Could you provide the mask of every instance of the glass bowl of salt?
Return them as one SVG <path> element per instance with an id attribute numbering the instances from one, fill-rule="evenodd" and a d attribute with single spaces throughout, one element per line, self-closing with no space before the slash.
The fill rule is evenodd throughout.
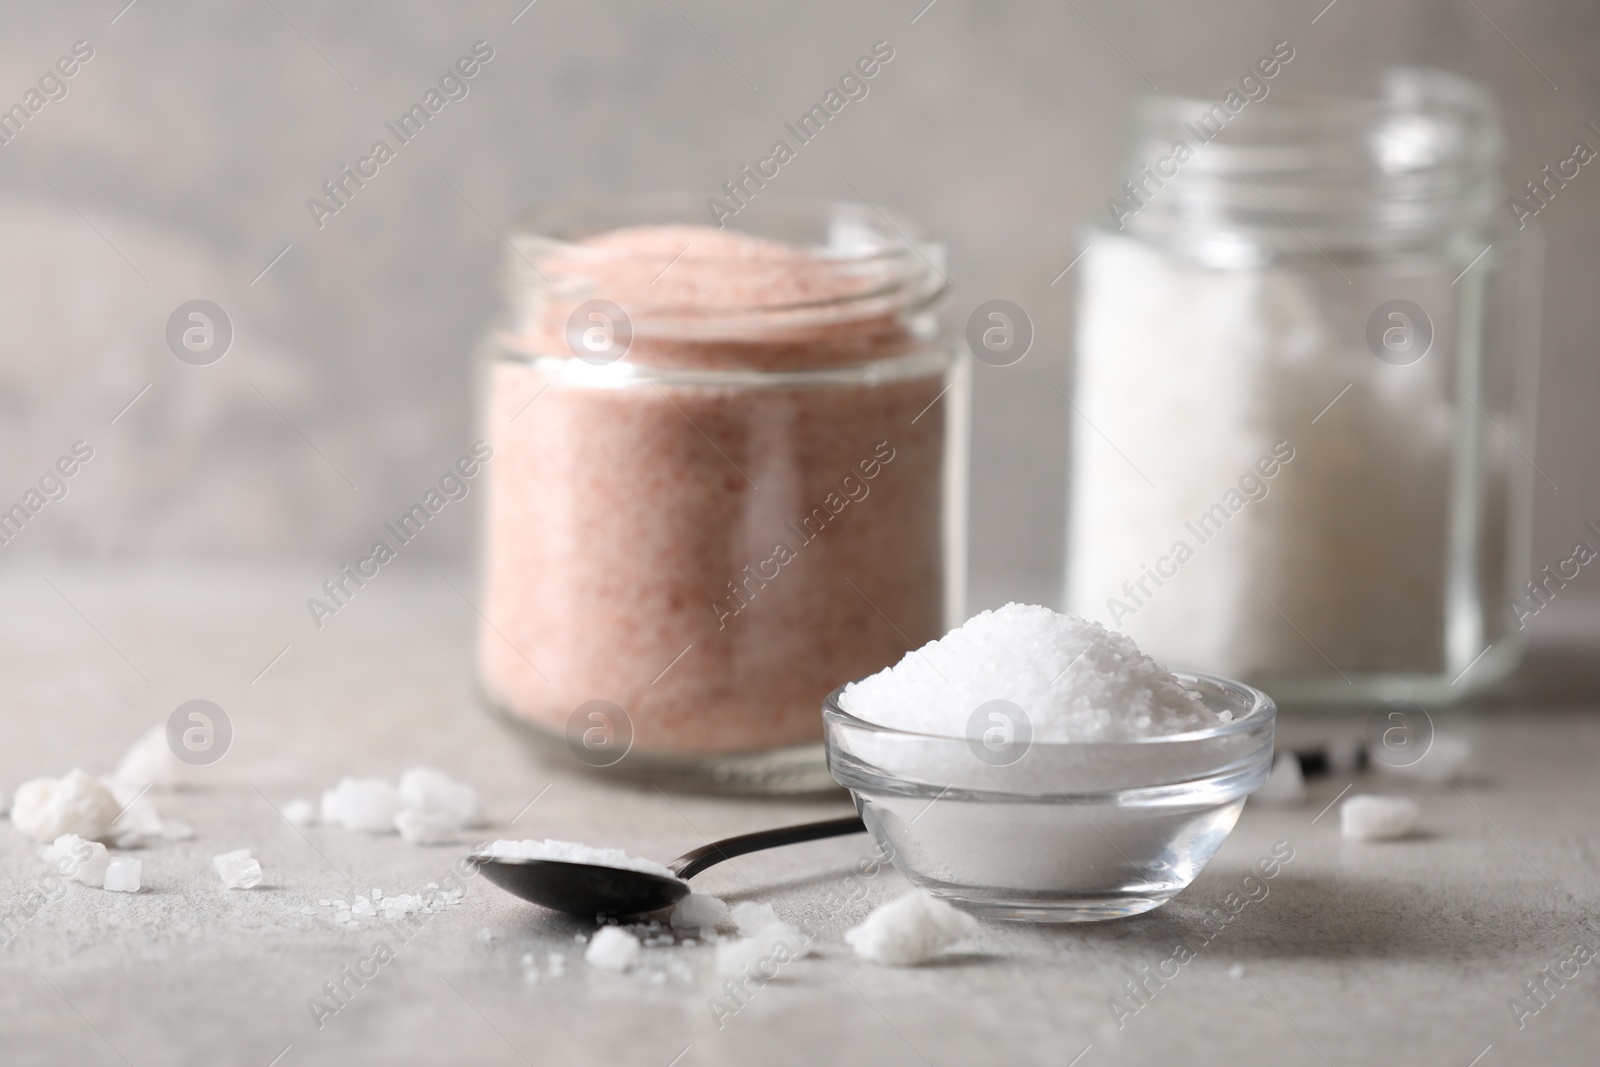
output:
<path id="1" fill-rule="evenodd" d="M 910 882 L 980 917 L 1039 922 L 1093 921 L 1134 915 L 1158 907 L 1190 884 L 1221 846 L 1240 815 L 1247 796 L 1266 780 L 1272 762 L 1275 703 L 1264 693 L 1228 678 L 1164 670 L 1123 636 L 1076 616 L 1015 604 L 979 616 L 878 674 L 834 691 L 823 703 L 826 754 L 831 775 L 850 791 L 871 833 Z"/>

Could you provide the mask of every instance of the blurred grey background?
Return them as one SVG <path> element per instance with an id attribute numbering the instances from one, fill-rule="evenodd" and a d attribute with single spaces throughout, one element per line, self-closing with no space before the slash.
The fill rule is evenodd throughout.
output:
<path id="1" fill-rule="evenodd" d="M 1482 0 L 985 3 L 972 0 L 737 4 L 719 0 L 509 0 L 487 3 L 106 0 L 87 4 L 0 4 L 0 107 L 11 107 L 80 39 L 95 54 L 0 152 L 0 506 L 10 506 L 78 439 L 96 456 L 0 556 L 0 567 L 32 557 L 283 562 L 344 561 L 369 543 L 383 520 L 417 498 L 474 436 L 473 346 L 497 306 L 503 230 L 525 209 L 577 194 L 681 188 L 706 194 L 758 155 L 878 39 L 891 43 L 896 57 L 776 182 L 786 192 L 866 197 L 912 216 L 945 236 L 955 289 L 947 317 L 954 332 L 978 302 L 1005 296 L 1031 312 L 1038 340 L 1020 365 L 976 368 L 971 543 L 974 609 L 1012 598 L 1058 603 L 1069 412 L 1051 383 L 1067 385 L 1073 276 L 1051 285 L 1076 254 L 1078 226 L 1115 191 L 1129 100 L 1150 85 L 1216 98 L 1279 39 L 1297 50 L 1273 90 L 1312 88 L 1382 62 L 1431 64 L 1484 79 L 1500 94 L 1508 130 L 1507 184 L 1519 185 L 1584 142 L 1600 148 L 1600 6 Z M 1549 232 L 1538 463 L 1560 489 L 1539 483 L 1536 561 L 1564 557 L 1586 519 L 1600 519 L 1600 363 L 1593 356 L 1600 325 L 1600 170 L 1588 166 L 1540 216 Z M 495 50 L 466 99 L 451 103 L 320 231 L 305 204 L 481 38 Z M 195 297 L 221 304 L 235 327 L 231 352 L 212 367 L 185 366 L 166 349 L 168 315 Z M 452 516 L 410 553 L 453 564 L 472 557 L 472 523 Z"/>

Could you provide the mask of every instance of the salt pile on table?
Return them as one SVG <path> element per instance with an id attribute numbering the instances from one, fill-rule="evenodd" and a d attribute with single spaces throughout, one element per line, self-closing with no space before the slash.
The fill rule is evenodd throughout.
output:
<path id="1" fill-rule="evenodd" d="M 844 937 L 858 955 L 873 962 L 893 966 L 910 966 L 928 961 L 948 947 L 977 934 L 980 928 L 978 922 L 971 916 L 921 890 L 913 891 L 875 910 L 865 922 L 847 932 Z"/>
<path id="2" fill-rule="evenodd" d="M 398 831 L 409 844 L 446 844 L 459 839 L 461 830 L 481 824 L 484 816 L 475 789 L 427 766 L 406 770 L 397 786 L 381 778 L 345 778 L 321 797 L 320 818 L 324 824 L 375 834 Z M 295 815 L 302 819 L 306 813 L 297 807 Z M 309 824 L 290 818 L 297 826 Z M 291 816 L 286 806 L 285 817 Z"/>
<path id="3" fill-rule="evenodd" d="M 404 772 L 400 778 L 398 792 L 406 808 L 419 813 L 450 820 L 458 827 L 470 827 L 482 822 L 482 813 L 477 794 L 471 786 L 453 779 L 439 771 L 426 767 L 415 767 Z"/>
<path id="4" fill-rule="evenodd" d="M 392 783 L 380 778 L 361 778 L 345 777 L 334 788 L 324 792 L 320 806 L 320 819 L 325 824 L 368 833 L 385 833 L 394 831 L 394 819 L 403 806 L 398 791 Z"/>
<path id="5" fill-rule="evenodd" d="M 643 950 L 639 938 L 629 931 L 616 926 L 606 926 L 598 930 L 585 951 L 585 960 L 591 965 L 603 970 L 619 973 L 625 972 L 636 964 Z"/>
<path id="6" fill-rule="evenodd" d="M 779 919 L 770 905 L 744 901 L 730 909 L 729 917 L 743 936 L 740 940 L 723 942 L 717 946 L 716 969 L 719 974 L 736 976 L 747 973 L 765 981 L 776 977 L 781 966 L 809 954 L 810 950 L 807 940 L 799 932 Z"/>
<path id="7" fill-rule="evenodd" d="M 11 812 L 11 820 L 18 830 L 39 842 L 51 842 L 62 835 L 70 834 L 89 839 L 99 839 L 107 836 L 121 808 L 112 793 L 103 783 L 80 770 L 75 769 L 61 778 L 39 778 L 23 783 L 17 790 Z"/>
<path id="8" fill-rule="evenodd" d="M 728 906 L 718 897 L 692 892 L 677 903 L 670 916 L 670 925 L 676 931 L 701 931 L 717 927 L 728 914 Z"/>
<path id="9" fill-rule="evenodd" d="M 259 862 L 252 857 L 249 848 L 216 855 L 213 859 L 213 865 L 226 888 L 253 888 L 261 883 L 263 876 Z"/>
<path id="10" fill-rule="evenodd" d="M 496 840 L 483 851 L 488 855 L 500 859 L 521 859 L 546 860 L 597 865 L 626 870 L 632 870 L 677 880 L 677 876 L 664 865 L 652 860 L 631 856 L 619 849 L 593 847 L 579 843 L 556 840 L 537 841 L 533 840 Z"/>
<path id="11" fill-rule="evenodd" d="M 1402 797 L 1371 795 L 1356 795 L 1346 798 L 1340 809 L 1341 832 L 1344 837 L 1359 840 L 1390 840 L 1404 837 L 1414 831 L 1420 820 L 1420 808 L 1414 800 Z"/>
<path id="12" fill-rule="evenodd" d="M 1169 735 L 1216 727 L 1225 721 L 1127 638 L 1095 622 L 1042 607 L 1011 603 L 997 610 L 983 612 L 941 638 L 905 655 L 898 664 L 845 687 L 839 698 L 842 709 L 862 719 L 908 732 L 964 737 L 974 708 L 999 698 L 1017 705 L 1027 716 L 1034 742 L 1108 742 Z"/>

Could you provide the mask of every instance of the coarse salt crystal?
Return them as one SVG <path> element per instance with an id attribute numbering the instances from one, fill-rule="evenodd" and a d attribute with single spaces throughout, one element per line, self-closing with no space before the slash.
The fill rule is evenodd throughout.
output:
<path id="1" fill-rule="evenodd" d="M 1294 806 L 1305 802 L 1307 793 L 1300 761 L 1292 751 L 1277 754 L 1267 781 L 1251 795 L 1251 801 L 1274 806 Z"/>
<path id="2" fill-rule="evenodd" d="M 585 952 L 585 960 L 592 966 L 615 973 L 625 972 L 637 962 L 642 952 L 641 942 L 634 934 L 618 926 L 605 926 L 596 932 Z"/>
<path id="3" fill-rule="evenodd" d="M 1417 803 L 1409 798 L 1377 795 L 1356 795 L 1345 798 L 1340 809 L 1341 832 L 1344 837 L 1359 840 L 1391 840 L 1404 837 L 1414 831 L 1420 820 L 1420 809 Z"/>
<path id="4" fill-rule="evenodd" d="M 122 758 L 112 776 L 115 781 L 136 791 L 149 787 L 171 787 L 190 777 L 189 766 L 176 758 L 169 745 L 165 724 L 152 726 L 133 743 Z"/>
<path id="5" fill-rule="evenodd" d="M 875 910 L 866 921 L 846 933 L 844 938 L 862 958 L 890 966 L 909 966 L 926 962 L 948 947 L 973 936 L 980 931 L 979 923 L 971 916 L 921 890 L 914 890 L 896 900 Z"/>
<path id="6" fill-rule="evenodd" d="M 398 792 L 393 784 L 378 778 L 355 778 L 347 777 L 322 795 L 319 815 L 323 823 L 351 830 L 377 834 L 394 832 L 394 816 L 401 810 L 402 803 Z"/>
<path id="7" fill-rule="evenodd" d="M 109 891 L 128 892 L 138 892 L 141 884 L 142 863 L 137 857 L 117 856 L 111 858 L 104 874 L 103 888 Z"/>
<path id="8" fill-rule="evenodd" d="M 692 892 L 677 902 L 670 916 L 670 924 L 674 930 L 697 930 L 716 927 L 728 915 L 728 907 L 721 899 L 710 895 Z"/>
<path id="9" fill-rule="evenodd" d="M 89 841 L 75 834 L 64 834 L 54 840 L 51 850 L 53 863 L 61 876 L 94 887 L 103 887 L 110 859 L 106 846 L 98 842 Z"/>
<path id="10" fill-rule="evenodd" d="M 1429 785 L 1445 785 L 1458 778 L 1472 756 L 1472 745 L 1466 738 L 1435 733 L 1424 755 L 1413 763 L 1402 765 L 1393 765 L 1381 759 L 1374 759 L 1373 763 L 1380 772 Z"/>
<path id="11" fill-rule="evenodd" d="M 863 719 L 900 730 L 941 736 L 966 737 L 974 708 L 1002 698 L 1024 713 L 1032 740 L 1051 743 L 1117 741 L 1182 733 L 1217 726 L 1222 720 L 1128 638 L 1089 620 L 1039 607 L 1013 603 L 975 616 L 943 637 L 905 655 L 898 664 L 844 688 L 839 699 L 844 710 Z"/>
<path id="12" fill-rule="evenodd" d="M 61 778 L 39 778 L 24 783 L 17 789 L 10 813 L 11 819 L 18 830 L 39 842 L 50 842 L 63 835 L 70 834 L 93 840 L 107 837 L 121 807 L 105 784 L 80 770 L 75 769 Z"/>
<path id="13" fill-rule="evenodd" d="M 227 889 L 245 889 L 252 888 L 260 884 L 263 876 L 259 862 L 252 857 L 249 849 L 241 849 L 213 856 L 213 866 Z"/>
<path id="14" fill-rule="evenodd" d="M 304 828 L 314 825 L 317 820 L 317 811 L 315 806 L 308 800 L 301 798 L 289 800 L 282 808 L 282 813 L 285 819 L 293 826 Z"/>

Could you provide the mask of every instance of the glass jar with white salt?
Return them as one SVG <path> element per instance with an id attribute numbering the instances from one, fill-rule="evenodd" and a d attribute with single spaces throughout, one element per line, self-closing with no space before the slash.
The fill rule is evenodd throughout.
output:
<path id="1" fill-rule="evenodd" d="M 1519 625 L 1507 602 L 1523 590 L 1535 469 L 1532 456 L 1538 242 L 1507 213 L 1497 174 L 1502 139 L 1493 99 L 1478 84 L 1436 71 L 1391 70 L 1371 98 L 1325 98 L 1293 103 L 1234 93 L 1221 102 L 1153 96 L 1138 108 L 1130 178 L 1088 234 L 1079 274 L 1066 605 L 1129 635 L 1164 664 L 1245 678 L 1292 703 L 1449 702 L 1505 674 L 1521 655 Z"/>
<path id="2" fill-rule="evenodd" d="M 526 732 L 598 769 L 690 787 L 771 793 L 835 788 L 823 760 L 821 702 L 831 689 L 884 667 L 961 619 L 966 372 L 958 354 L 938 337 L 933 309 L 946 288 L 939 246 L 910 223 L 870 208 L 765 195 L 718 228 L 708 225 L 703 199 L 666 196 L 608 199 L 557 210 L 518 229 L 507 262 L 508 316 L 487 345 L 485 435 L 492 446 L 479 647 L 479 682 L 488 704 Z"/>

